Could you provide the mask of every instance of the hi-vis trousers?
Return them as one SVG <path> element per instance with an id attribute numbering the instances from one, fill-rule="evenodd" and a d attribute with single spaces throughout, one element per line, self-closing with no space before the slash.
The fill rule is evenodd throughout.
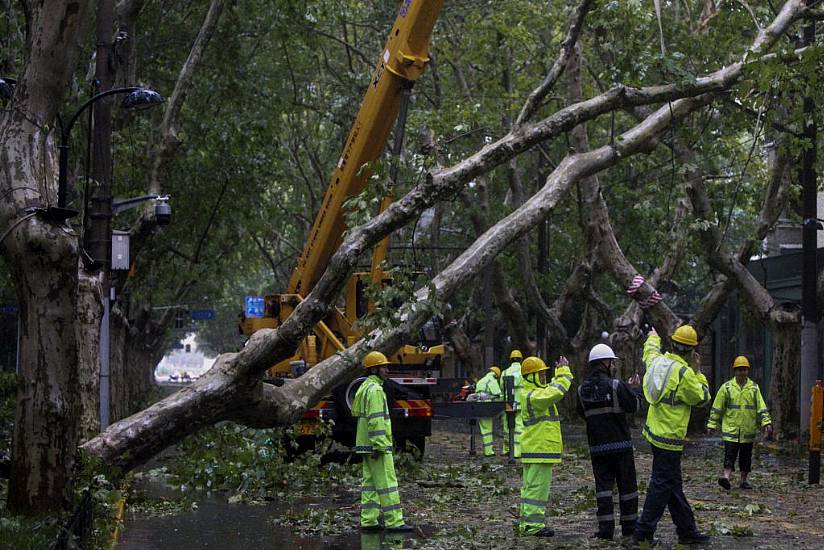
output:
<path id="1" fill-rule="evenodd" d="M 493 431 L 494 423 L 494 418 L 479 418 L 478 423 L 479 429 L 483 445 L 483 452 L 484 456 L 495 456 L 494 445 Z"/>
<path id="2" fill-rule="evenodd" d="M 368 454 L 363 454 L 361 497 L 361 526 L 365 527 L 378 525 L 380 513 L 383 513 L 385 527 L 397 527 L 404 524 L 397 479 L 395 472 L 393 456 L 391 453 L 380 453 L 377 459 Z"/>
<path id="3" fill-rule="evenodd" d="M 528 535 L 539 531 L 545 527 L 546 506 L 549 497 L 552 477 L 553 463 L 524 463 L 523 468 L 523 481 L 521 493 L 519 533 L 523 535 Z"/>

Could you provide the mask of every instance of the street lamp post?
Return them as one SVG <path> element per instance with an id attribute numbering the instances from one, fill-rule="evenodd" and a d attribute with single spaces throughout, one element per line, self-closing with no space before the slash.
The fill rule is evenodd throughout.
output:
<path id="1" fill-rule="evenodd" d="M 105 203 L 102 207 L 103 212 L 95 212 L 89 227 L 84 230 L 94 235 L 92 240 L 84 233 L 84 241 L 91 240 L 95 246 L 87 266 L 91 270 L 102 269 L 103 311 L 100 328 L 99 353 L 100 357 L 99 388 L 99 409 L 101 430 L 109 426 L 110 374 L 110 307 L 113 300 L 107 262 L 111 245 L 111 233 L 110 220 L 114 213 L 115 204 L 107 190 Z M 127 94 L 120 106 L 127 109 L 141 109 L 160 104 L 165 100 L 156 92 L 142 87 L 135 86 L 106 90 L 95 95 L 82 104 L 65 125 L 59 116 L 61 136 L 59 145 L 58 202 L 56 207 L 50 207 L 45 210 L 45 218 L 61 222 L 79 214 L 79 210 L 67 208 L 67 174 L 68 170 L 69 138 L 72 129 L 82 113 L 95 103 L 107 97 L 120 94 Z M 85 208 L 88 197 L 84 197 L 83 207 Z M 144 199 L 157 198 L 153 196 Z"/>
<path id="2" fill-rule="evenodd" d="M 134 86 L 108 90 L 92 97 L 83 104 L 69 120 L 67 124 L 63 123 L 62 118 L 58 116 L 58 121 L 60 125 L 61 135 L 60 143 L 58 147 L 59 153 L 58 178 L 58 195 L 57 206 L 48 208 L 46 212 L 47 217 L 61 221 L 79 215 L 79 210 L 66 207 L 67 197 L 68 147 L 68 141 L 71 131 L 79 117 L 85 110 L 96 102 L 108 96 L 119 94 L 128 94 L 121 104 L 122 108 L 133 109 L 150 107 L 162 103 L 164 100 L 160 94 L 146 88 Z"/>

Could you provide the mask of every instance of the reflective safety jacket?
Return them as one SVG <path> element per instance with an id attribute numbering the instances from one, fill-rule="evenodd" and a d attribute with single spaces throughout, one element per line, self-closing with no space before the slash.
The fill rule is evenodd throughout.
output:
<path id="1" fill-rule="evenodd" d="M 643 431 L 644 436 L 652 445 L 667 450 L 682 451 L 692 406 L 706 406 L 710 401 L 710 394 L 706 378 L 702 373 L 693 371 L 684 359 L 673 353 L 660 354 L 660 336 L 650 335 L 644 344 L 643 359 L 646 366 L 646 372 L 644 376 L 644 395 L 650 405 Z"/>
<path id="2" fill-rule="evenodd" d="M 388 405 L 381 378 L 376 375 L 370 375 L 360 386 L 355 395 L 352 408 L 352 413 L 357 419 L 356 444 L 356 453 L 370 454 L 374 452 L 391 453 L 393 448 L 392 431 Z"/>
<path id="3" fill-rule="evenodd" d="M 639 410 L 641 405 L 640 394 L 623 381 L 613 378 L 602 368 L 596 368 L 578 387 L 577 409 L 580 416 L 585 418 L 590 454 L 594 456 L 626 452 L 631 452 L 633 448 L 627 413 L 633 413 Z"/>
<path id="4" fill-rule="evenodd" d="M 523 463 L 557 463 L 561 462 L 563 447 L 560 425 L 560 418 L 555 404 L 563 399 L 569 390 L 573 376 L 568 366 L 560 366 L 555 369 L 555 374 L 551 382 L 547 386 L 542 388 L 523 378 L 520 412 L 524 427 L 520 442 L 521 448 L 521 459 Z"/>
<path id="5" fill-rule="evenodd" d="M 477 382 L 476 387 L 476 393 L 486 393 L 494 400 L 499 401 L 503 398 L 502 391 L 494 372 L 490 371 Z"/>
<path id="6" fill-rule="evenodd" d="M 503 394 L 505 385 L 503 380 L 505 376 L 509 376 L 513 378 L 514 398 L 513 408 L 517 410 L 521 401 L 521 399 L 523 380 L 521 374 L 521 362 L 514 362 L 502 373 L 500 386 Z"/>
<path id="7" fill-rule="evenodd" d="M 771 424 L 771 419 L 758 385 L 749 378 L 742 388 L 734 378 L 723 384 L 719 390 L 713 403 L 707 425 L 708 429 L 717 429 L 720 422 L 722 439 L 729 442 L 746 443 L 754 441 L 759 428 Z"/>

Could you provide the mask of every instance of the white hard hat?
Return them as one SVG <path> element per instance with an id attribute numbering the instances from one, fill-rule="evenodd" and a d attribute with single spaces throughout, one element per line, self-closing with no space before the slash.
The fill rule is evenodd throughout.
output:
<path id="1" fill-rule="evenodd" d="M 596 361 L 606 359 L 617 359 L 617 357 L 614 353 L 611 347 L 605 344 L 596 344 L 591 350 L 589 356 L 589 363 Z"/>

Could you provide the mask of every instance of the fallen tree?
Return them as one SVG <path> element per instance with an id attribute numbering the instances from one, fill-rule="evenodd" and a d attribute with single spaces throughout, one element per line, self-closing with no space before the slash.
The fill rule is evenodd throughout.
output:
<path id="1" fill-rule="evenodd" d="M 310 406 L 337 385 L 358 373 L 360 357 L 371 349 L 393 351 L 432 315 L 434 304 L 448 300 L 456 288 L 481 272 L 498 254 L 547 216 L 573 183 L 592 176 L 636 154 L 648 152 L 671 123 L 708 104 L 737 81 L 748 61 L 740 61 L 693 82 L 645 88 L 617 87 L 591 99 L 575 103 L 536 123 L 523 125 L 454 166 L 427 175 L 427 179 L 372 220 L 350 231 L 314 289 L 278 329 L 257 331 L 242 352 L 222 355 L 208 374 L 186 388 L 139 413 L 114 424 L 103 433 L 82 445 L 82 450 L 105 465 L 126 471 L 138 466 L 169 445 L 206 426 L 222 420 L 232 420 L 260 428 L 292 424 Z M 458 192 L 466 183 L 539 143 L 613 109 L 652 104 L 670 101 L 611 143 L 590 151 L 568 155 L 550 175 L 542 188 L 515 211 L 491 227 L 397 312 L 398 326 L 374 331 L 349 349 L 316 365 L 292 384 L 279 388 L 265 386 L 260 379 L 269 366 L 292 355 L 302 337 L 328 312 L 360 256 L 393 231 L 413 220 L 421 211 Z M 803 2 L 789 0 L 772 23 L 760 32 L 747 56 L 764 53 L 804 11 Z M 671 313 L 660 304 L 649 310 L 657 324 L 670 327 L 675 321 Z M 619 271 L 628 284 L 637 272 L 624 266 Z M 638 299 L 646 299 L 655 289 L 645 286 L 639 290 Z"/>

